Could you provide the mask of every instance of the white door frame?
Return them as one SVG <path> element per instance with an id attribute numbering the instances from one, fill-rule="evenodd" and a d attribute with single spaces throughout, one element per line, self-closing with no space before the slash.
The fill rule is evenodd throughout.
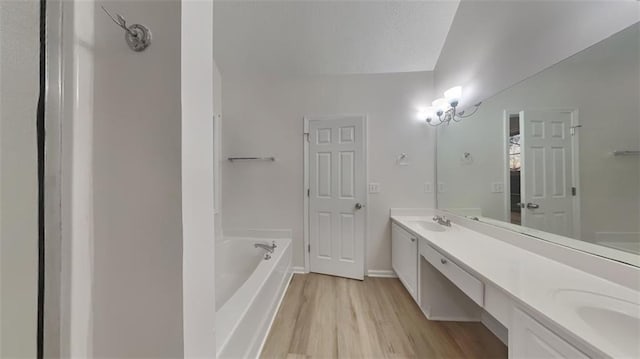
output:
<path id="1" fill-rule="evenodd" d="M 364 226 L 363 255 L 363 278 L 367 273 L 367 252 L 368 224 L 368 213 L 369 194 L 367 189 L 368 177 L 368 117 L 363 114 L 344 114 L 340 115 L 312 116 L 306 116 L 303 118 L 304 124 L 303 136 L 304 158 L 304 184 L 303 188 L 304 208 L 304 239 L 303 243 L 304 259 L 304 273 L 310 273 L 310 255 L 309 251 L 310 237 L 310 225 L 309 214 L 310 199 L 308 195 L 310 187 L 309 164 L 309 125 L 310 121 L 337 120 L 347 117 L 359 117 L 363 119 L 364 133 L 364 167 L 365 171 L 363 183 L 366 199 L 364 209 Z"/>
<path id="2" fill-rule="evenodd" d="M 519 115 L 520 111 L 527 111 L 538 110 L 549 111 L 570 112 L 572 116 L 571 130 L 572 160 L 572 186 L 577 189 L 576 195 L 572 197 L 573 199 L 573 233 L 576 239 L 581 239 L 581 227 L 580 204 L 581 192 L 579 170 L 579 133 L 578 129 L 581 127 L 579 121 L 579 113 L 578 109 L 572 108 L 551 108 L 537 109 L 533 108 L 523 109 L 505 109 L 503 112 L 503 136 L 504 190 L 504 203 L 505 207 L 504 214 L 504 220 L 511 224 L 510 203 L 510 176 L 509 153 L 509 146 L 510 124 L 509 119 L 511 115 Z"/>

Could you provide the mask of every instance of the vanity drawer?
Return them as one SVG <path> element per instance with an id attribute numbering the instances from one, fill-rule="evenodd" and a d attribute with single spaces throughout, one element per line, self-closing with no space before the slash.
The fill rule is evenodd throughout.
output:
<path id="1" fill-rule="evenodd" d="M 484 306 L 484 284 L 479 280 L 460 267 L 445 256 L 429 245 L 423 245 L 420 249 L 420 254 L 432 265 L 436 268 L 475 302 L 480 306 Z"/>

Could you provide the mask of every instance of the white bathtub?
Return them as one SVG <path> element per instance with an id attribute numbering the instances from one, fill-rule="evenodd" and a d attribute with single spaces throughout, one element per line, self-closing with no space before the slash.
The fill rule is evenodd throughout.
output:
<path id="1" fill-rule="evenodd" d="M 216 244 L 215 278 L 216 282 L 216 350 L 218 358 L 253 358 L 258 356 L 278 307 L 291 278 L 291 231 L 282 231 L 240 230 L 242 231 L 225 231 L 223 240 Z M 269 260 L 264 260 L 265 250 L 253 247 L 255 242 L 270 244 L 275 241 L 277 247 Z"/>

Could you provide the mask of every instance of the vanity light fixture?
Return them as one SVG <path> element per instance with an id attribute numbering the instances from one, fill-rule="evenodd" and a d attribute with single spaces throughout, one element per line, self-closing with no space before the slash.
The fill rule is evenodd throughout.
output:
<path id="1" fill-rule="evenodd" d="M 427 124 L 434 126 L 438 126 L 445 123 L 448 125 L 451 121 L 459 122 L 463 119 L 471 116 L 476 113 L 482 102 L 479 102 L 475 105 L 472 113 L 465 115 L 465 111 L 456 111 L 462 96 L 462 86 L 457 86 L 451 88 L 444 92 L 444 98 L 440 98 L 432 102 L 432 106 L 423 110 L 419 115 L 422 119 L 426 120 Z"/>

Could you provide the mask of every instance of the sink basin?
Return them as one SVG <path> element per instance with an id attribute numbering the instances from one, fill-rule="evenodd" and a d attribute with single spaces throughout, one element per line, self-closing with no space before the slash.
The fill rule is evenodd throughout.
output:
<path id="1" fill-rule="evenodd" d="M 630 301 L 603 294 L 593 292 L 567 289 L 556 290 L 553 296 L 555 300 L 569 305 L 574 309 L 578 319 L 588 326 L 591 330 L 599 335 L 627 356 L 636 358 L 640 356 L 640 347 L 637 342 L 640 335 L 640 304 Z"/>
<path id="2" fill-rule="evenodd" d="M 437 232 L 442 232 L 446 230 L 446 227 L 433 222 L 418 220 L 420 221 L 411 221 L 410 224 L 414 225 L 420 228 L 428 231 Z"/>

